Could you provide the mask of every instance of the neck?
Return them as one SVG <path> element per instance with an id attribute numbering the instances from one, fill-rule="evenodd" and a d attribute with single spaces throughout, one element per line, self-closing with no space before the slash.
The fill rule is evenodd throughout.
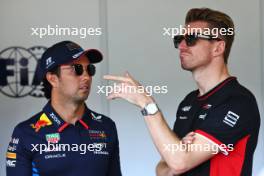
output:
<path id="1" fill-rule="evenodd" d="M 203 95 L 212 89 L 217 85 L 229 77 L 230 77 L 229 73 L 228 72 L 227 65 L 223 63 L 224 64 L 218 64 L 220 63 L 216 64 L 214 65 L 216 66 L 209 66 L 205 68 L 199 69 L 196 70 L 192 72 L 193 77 L 196 82 L 197 85 L 199 90 L 199 96 L 201 96 Z"/>
<path id="2" fill-rule="evenodd" d="M 62 119 L 66 122 L 71 124 L 75 124 L 78 120 L 82 118 L 83 115 L 85 110 L 85 106 L 84 102 L 77 103 L 73 102 L 71 102 L 63 100 L 63 101 L 58 99 L 54 97 L 54 98 L 51 99 L 51 104 L 52 106 Z"/>

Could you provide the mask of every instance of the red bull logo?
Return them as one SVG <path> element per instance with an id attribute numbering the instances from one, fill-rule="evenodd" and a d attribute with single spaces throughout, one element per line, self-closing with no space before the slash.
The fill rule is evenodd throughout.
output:
<path id="1" fill-rule="evenodd" d="M 31 127 L 36 130 L 34 131 L 37 132 L 43 127 L 51 125 L 52 123 L 48 118 L 45 113 L 43 113 L 40 118 L 35 124 L 31 124 Z"/>

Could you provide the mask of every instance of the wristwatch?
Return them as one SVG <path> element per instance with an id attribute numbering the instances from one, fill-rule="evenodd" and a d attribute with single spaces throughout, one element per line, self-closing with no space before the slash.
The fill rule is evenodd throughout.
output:
<path id="1" fill-rule="evenodd" d="M 141 111 L 142 115 L 145 116 L 152 115 L 156 114 L 159 110 L 159 109 L 156 103 L 149 103 L 151 104 L 147 104 Z"/>

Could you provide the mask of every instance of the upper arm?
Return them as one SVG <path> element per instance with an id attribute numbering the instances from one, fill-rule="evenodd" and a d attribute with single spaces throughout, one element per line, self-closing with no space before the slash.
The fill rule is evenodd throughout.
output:
<path id="1" fill-rule="evenodd" d="M 8 146 L 6 157 L 6 175 L 9 176 L 14 176 L 18 175 L 25 176 L 31 176 L 32 174 L 32 162 L 30 156 L 28 152 L 25 148 L 23 144 L 23 134 L 21 130 L 17 127 L 16 127 L 13 132 L 11 140 Z"/>
<path id="2" fill-rule="evenodd" d="M 114 140 L 113 143 L 113 149 L 110 157 L 111 157 L 109 165 L 110 165 L 109 168 L 108 175 L 111 176 L 119 176 L 123 175 L 121 173 L 120 161 L 119 150 L 119 143 L 117 131 L 116 127 L 114 124 L 114 128 L 112 136 Z"/>

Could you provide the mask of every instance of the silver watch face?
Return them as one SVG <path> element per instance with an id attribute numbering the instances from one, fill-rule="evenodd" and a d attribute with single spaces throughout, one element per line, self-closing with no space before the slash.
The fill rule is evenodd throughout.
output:
<path id="1" fill-rule="evenodd" d="M 158 110 L 158 108 L 156 104 L 152 103 L 150 104 L 148 104 L 145 109 L 147 110 L 148 114 L 155 114 Z"/>

